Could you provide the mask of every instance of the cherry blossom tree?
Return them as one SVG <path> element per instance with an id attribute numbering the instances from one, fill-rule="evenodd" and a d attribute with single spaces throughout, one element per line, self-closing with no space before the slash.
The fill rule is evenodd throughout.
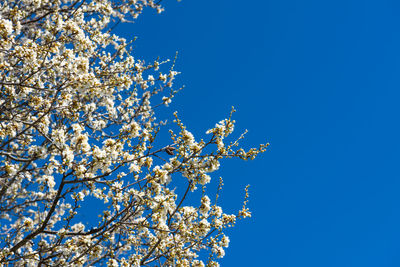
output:
<path id="1" fill-rule="evenodd" d="M 5 0 L 0 2 L 0 205 L 0 266 L 218 266 L 217 259 L 223 257 L 230 238 L 223 233 L 226 228 L 234 225 L 237 219 L 251 216 L 246 206 L 248 194 L 245 189 L 243 207 L 235 214 L 225 214 L 217 202 L 219 193 L 213 196 L 207 194 L 212 172 L 219 168 L 221 159 L 228 158 L 252 159 L 265 150 L 268 143 L 245 151 L 238 143 L 244 137 L 230 138 L 234 128 L 233 112 L 198 139 L 188 130 L 178 115 L 167 107 L 179 90 L 172 85 L 177 73 L 173 61 L 155 59 L 151 64 L 140 60 L 132 51 L 132 42 L 112 33 L 117 24 L 134 21 L 144 8 L 152 8 L 159 12 L 164 11 L 158 2 L 151 0 Z M 169 117 L 168 122 L 157 119 L 157 114 Z M 90 210 L 90 218 L 82 216 Z"/>

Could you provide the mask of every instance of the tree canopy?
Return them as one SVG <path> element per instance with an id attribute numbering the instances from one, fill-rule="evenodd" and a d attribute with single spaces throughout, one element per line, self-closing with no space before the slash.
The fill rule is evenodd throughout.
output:
<path id="1" fill-rule="evenodd" d="M 221 159 L 228 158 L 252 159 L 265 150 L 268 144 L 245 150 L 238 145 L 244 134 L 231 138 L 234 128 L 233 109 L 229 116 L 207 131 L 203 137 L 195 138 L 177 114 L 166 107 L 181 88 L 174 88 L 174 80 L 177 74 L 173 61 L 156 59 L 148 64 L 132 51 L 132 41 L 115 35 L 113 30 L 118 24 L 135 21 L 144 8 L 152 8 L 159 12 L 164 10 L 157 1 L 147 0 L 7 0 L 0 2 L 0 74 L 0 263 L 6 266 L 198 266 L 218 266 L 217 259 L 223 257 L 230 240 L 224 233 L 225 228 L 234 225 L 237 219 L 251 216 L 246 206 L 248 194 L 246 187 L 243 207 L 235 214 L 225 214 L 217 202 L 219 193 L 212 197 L 206 192 L 212 173 L 219 168 Z M 95 217 L 87 218 L 81 216 L 88 201 Z M 165 121 L 157 119 L 157 113 L 170 118 Z M 196 201 L 188 201 L 188 195 L 199 196 Z M 168 139 L 161 136 L 168 132 Z M 179 184 L 184 190 L 176 189 Z"/>

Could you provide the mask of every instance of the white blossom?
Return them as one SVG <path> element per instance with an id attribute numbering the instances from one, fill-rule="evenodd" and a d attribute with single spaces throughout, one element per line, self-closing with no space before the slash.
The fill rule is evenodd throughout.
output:
<path id="1" fill-rule="evenodd" d="M 219 169 L 221 160 L 227 158 L 252 159 L 267 148 L 267 144 L 246 151 L 238 145 L 241 138 L 231 139 L 235 122 L 231 115 L 207 131 L 206 139 L 197 139 L 176 113 L 169 113 L 167 108 L 178 91 L 174 84 L 179 73 L 169 61 L 157 59 L 152 62 L 141 60 L 130 41 L 113 33 L 116 21 L 133 22 L 146 7 L 159 11 L 163 9 L 158 0 L 93 0 L 85 1 L 57 0 L 4 0 L 0 5 L 0 72 L 1 76 L 0 119 L 0 262 L 5 266 L 187 266 L 205 267 L 205 259 L 202 250 L 212 254 L 206 266 L 220 266 L 215 259 L 223 257 L 230 240 L 224 233 L 225 228 L 233 226 L 238 219 L 250 217 L 251 213 L 247 207 L 248 192 L 246 188 L 244 204 L 237 214 L 226 214 L 212 199 L 218 199 L 219 195 L 210 196 L 207 186 L 216 182 L 213 172 Z"/>

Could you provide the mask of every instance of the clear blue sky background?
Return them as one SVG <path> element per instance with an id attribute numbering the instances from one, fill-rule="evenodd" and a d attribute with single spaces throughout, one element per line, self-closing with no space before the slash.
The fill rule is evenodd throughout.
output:
<path id="1" fill-rule="evenodd" d="M 180 3 L 163 0 L 166 12 L 160 15 L 147 11 L 135 24 L 121 27 L 127 36 L 138 36 L 135 46 L 137 55 L 151 60 L 156 57 L 171 58 L 179 51 L 177 70 L 182 71 L 177 82 L 187 86 L 171 106 L 171 110 L 178 110 L 189 128 L 199 137 L 229 112 L 233 104 L 238 110 L 236 117 L 238 130 L 250 129 L 245 146 L 266 141 L 271 143 L 269 151 L 253 162 L 227 161 L 214 177 L 224 176 L 223 204 L 232 212 L 241 205 L 243 186 L 250 184 L 252 218 L 238 223 L 236 228 L 230 231 L 231 244 L 221 266 L 326 267 L 353 267 L 400 266 L 400 174 L 399 170 L 400 132 L 400 1 L 338 0 L 334 1 L 308 0 L 255 1 L 219 0 L 185 0 Z"/>

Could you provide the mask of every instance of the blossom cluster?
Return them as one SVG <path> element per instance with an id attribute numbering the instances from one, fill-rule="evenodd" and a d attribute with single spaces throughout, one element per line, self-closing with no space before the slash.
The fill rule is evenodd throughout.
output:
<path id="1" fill-rule="evenodd" d="M 231 115 L 206 132 L 207 139 L 196 139 L 174 112 L 170 117 L 173 123 L 166 123 L 157 119 L 157 112 L 168 112 L 168 106 L 179 89 L 174 88 L 175 77 L 179 74 L 167 60 L 147 63 L 133 55 L 131 42 L 114 34 L 112 30 L 118 23 L 134 21 L 146 7 L 162 12 L 160 1 L 146 0 L 5 0 L 0 3 L 0 211 L 0 266 L 218 266 L 217 259 L 223 257 L 230 240 L 223 230 L 234 225 L 237 219 L 251 216 L 246 204 L 248 195 L 247 188 L 243 207 L 236 215 L 224 213 L 222 208 L 212 201 L 206 190 L 212 179 L 212 173 L 219 168 L 221 159 L 230 158 L 252 159 L 267 148 L 267 144 L 246 151 L 239 146 L 240 137 L 229 142 L 235 123 Z M 96 204 L 96 217 L 88 219 L 84 216 L 86 200 Z M 187 197 L 200 189 L 202 193 L 198 202 L 188 204 Z M 159 131 L 170 130 L 170 139 L 159 138 Z M 209 251 L 209 257 L 203 259 L 201 251 Z"/>

